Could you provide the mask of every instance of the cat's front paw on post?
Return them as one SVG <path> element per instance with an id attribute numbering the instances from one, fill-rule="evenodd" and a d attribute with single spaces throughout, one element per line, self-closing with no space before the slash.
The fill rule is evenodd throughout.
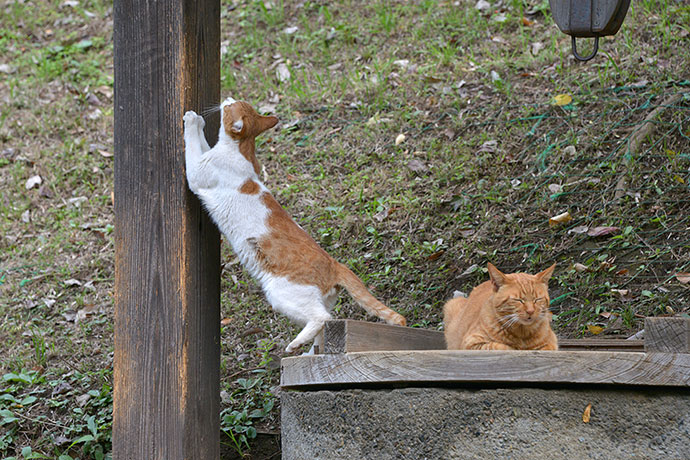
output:
<path id="1" fill-rule="evenodd" d="M 189 129 L 193 126 L 199 126 L 204 127 L 205 123 L 204 119 L 193 111 L 187 111 L 183 118 L 185 125 L 185 129 Z"/>

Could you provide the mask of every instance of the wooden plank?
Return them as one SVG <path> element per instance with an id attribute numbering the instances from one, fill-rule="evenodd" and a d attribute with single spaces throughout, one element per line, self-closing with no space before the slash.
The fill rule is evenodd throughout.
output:
<path id="1" fill-rule="evenodd" d="M 186 184 L 182 117 L 186 110 L 200 110 L 220 102 L 220 0 L 176 0 L 163 2 L 151 0 L 116 0 L 114 4 L 115 148 L 115 220 L 116 234 L 114 411 L 113 418 L 113 459 L 219 459 L 219 368 L 220 239 L 217 231 Z M 209 141 L 213 144 L 219 125 L 218 115 L 205 125 Z"/>
<path id="2" fill-rule="evenodd" d="M 385 324 L 351 320 L 333 320 L 326 322 L 323 333 L 324 352 L 330 354 L 372 351 L 421 350 L 441 350 L 446 348 L 443 332 L 426 329 L 392 326 Z M 559 346 L 562 351 L 583 351 L 587 350 L 610 351 L 644 351 L 644 342 L 640 340 L 610 339 L 564 339 L 559 341 Z"/>
<path id="3" fill-rule="evenodd" d="M 651 317 L 645 319 L 645 350 L 649 352 L 690 353 L 690 318 L 664 317 Z"/>
<path id="4" fill-rule="evenodd" d="M 443 332 L 425 329 L 394 326 L 385 324 L 351 320 L 334 320 L 326 322 L 324 329 L 324 353 L 347 353 L 365 351 L 420 350 L 438 350 L 446 348 Z"/>
<path id="5" fill-rule="evenodd" d="M 640 352 L 644 352 L 644 340 L 610 339 L 559 339 L 559 351 L 617 351 Z"/>
<path id="6" fill-rule="evenodd" d="M 440 385 L 471 383 L 603 384 L 684 387 L 690 386 L 690 355 L 670 353 L 586 352 L 511 351 L 437 351 L 367 352 L 318 355 L 284 358 L 281 363 L 281 386 L 290 389 L 314 389 L 326 387 L 415 384 Z"/>

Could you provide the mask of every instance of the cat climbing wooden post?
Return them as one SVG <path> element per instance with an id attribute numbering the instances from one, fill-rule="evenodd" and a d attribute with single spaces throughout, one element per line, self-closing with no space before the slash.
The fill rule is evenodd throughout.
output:
<path id="1" fill-rule="evenodd" d="M 220 349 L 219 345 L 220 251 L 218 232 L 201 208 L 197 198 L 188 190 L 184 174 L 184 150 L 182 117 L 186 110 L 199 110 L 218 103 L 220 96 L 220 0 L 175 0 L 170 2 L 114 0 L 115 148 L 115 218 L 116 240 L 113 459 L 219 459 L 219 387 Z M 219 124 L 218 117 L 207 120 L 207 135 L 213 143 Z"/>

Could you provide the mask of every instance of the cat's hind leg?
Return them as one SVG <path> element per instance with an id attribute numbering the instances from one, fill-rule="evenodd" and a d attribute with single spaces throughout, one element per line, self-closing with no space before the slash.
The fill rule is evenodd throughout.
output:
<path id="1" fill-rule="evenodd" d="M 269 277 L 263 286 L 267 299 L 275 311 L 285 315 L 297 324 L 304 325 L 302 330 L 286 349 L 289 354 L 313 340 L 323 328 L 325 322 L 332 318 L 328 311 L 322 294 L 316 286 L 296 284 L 283 277 Z"/>
<path id="2" fill-rule="evenodd" d="M 286 347 L 286 352 L 291 353 L 305 344 L 310 342 L 320 333 L 324 326 L 325 321 L 330 320 L 331 316 L 327 313 L 323 317 L 311 319 L 293 341 Z"/>

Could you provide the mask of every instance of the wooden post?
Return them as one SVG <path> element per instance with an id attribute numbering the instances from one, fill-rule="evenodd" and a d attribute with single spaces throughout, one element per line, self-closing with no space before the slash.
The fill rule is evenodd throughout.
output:
<path id="1" fill-rule="evenodd" d="M 690 353 L 690 318 L 674 317 L 651 317 L 645 319 L 645 351 L 650 352 L 683 353 Z"/>
<path id="2" fill-rule="evenodd" d="M 115 222 L 116 240 L 113 458 L 140 460 L 219 459 L 219 350 L 220 250 L 217 230 L 187 187 L 184 168 L 183 115 L 186 110 L 199 110 L 220 103 L 220 0 L 140 0 L 114 0 L 115 145 Z M 217 116 L 207 121 L 206 132 L 212 146 L 219 124 Z"/>

